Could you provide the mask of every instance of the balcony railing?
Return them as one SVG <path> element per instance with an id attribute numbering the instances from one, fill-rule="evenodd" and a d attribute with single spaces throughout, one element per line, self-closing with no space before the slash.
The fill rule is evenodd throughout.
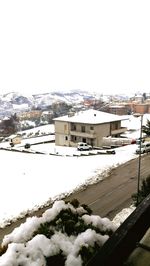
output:
<path id="1" fill-rule="evenodd" d="M 87 132 L 75 131 L 71 130 L 70 133 L 70 135 L 75 136 L 89 138 L 95 138 L 96 136 L 96 132 L 95 134 L 93 130 L 91 130 Z"/>
<path id="2" fill-rule="evenodd" d="M 111 130 L 111 135 L 115 135 L 125 133 L 123 132 L 127 131 L 127 128 L 125 127 L 121 127 L 121 128 L 113 130 Z"/>

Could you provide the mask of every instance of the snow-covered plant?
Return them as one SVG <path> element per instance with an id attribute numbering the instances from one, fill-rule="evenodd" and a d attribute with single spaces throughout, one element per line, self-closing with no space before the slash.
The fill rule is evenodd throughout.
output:
<path id="1" fill-rule="evenodd" d="M 79 205 L 79 203 L 76 199 L 70 202 L 66 202 L 62 200 L 55 202 L 51 208 L 44 212 L 41 217 L 35 217 L 27 218 L 26 222 L 22 224 L 8 235 L 4 237 L 1 247 L 0 265 L 7 266 L 19 265 L 26 266 L 32 265 L 41 266 L 52 265 L 79 266 L 84 265 L 105 242 L 114 231 L 116 228 L 112 222 L 108 218 L 104 218 L 94 215 L 89 207 L 85 205 Z"/>

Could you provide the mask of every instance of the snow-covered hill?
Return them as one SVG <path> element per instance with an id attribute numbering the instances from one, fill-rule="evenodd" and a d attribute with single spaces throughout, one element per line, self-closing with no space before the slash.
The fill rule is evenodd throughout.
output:
<path id="1" fill-rule="evenodd" d="M 2 95 L 0 95 L 0 115 L 8 114 L 9 113 L 21 111 L 30 110 L 35 107 L 43 109 L 51 105 L 56 102 L 64 102 L 68 104 L 77 104 L 83 102 L 84 98 L 90 96 L 94 96 L 90 93 L 85 91 L 80 91 L 76 90 L 78 91 L 62 92 L 52 92 L 40 94 L 28 95 L 26 93 L 22 94 L 17 92 L 12 92 Z"/>

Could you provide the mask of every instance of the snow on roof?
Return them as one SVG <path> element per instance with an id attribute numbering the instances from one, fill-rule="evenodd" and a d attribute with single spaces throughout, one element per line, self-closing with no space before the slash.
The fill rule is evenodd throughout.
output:
<path id="1" fill-rule="evenodd" d="M 8 139 L 12 139 L 17 137 L 21 137 L 21 135 L 19 134 L 12 134 L 14 135 L 10 135 L 8 138 Z"/>
<path id="2" fill-rule="evenodd" d="M 6 116 L 2 119 L 5 120 L 9 120 L 10 118 Z"/>
<path id="3" fill-rule="evenodd" d="M 83 111 L 76 113 L 75 114 L 70 116 L 68 115 L 60 117 L 54 119 L 54 121 L 60 121 L 69 122 L 78 123 L 95 124 L 99 124 L 111 122 L 116 121 L 120 121 L 125 119 L 127 119 L 122 116 L 117 115 L 104 112 L 91 109 L 89 110 Z"/>
<path id="4" fill-rule="evenodd" d="M 117 108 L 115 109 L 123 108 L 126 106 L 124 105 L 113 105 L 109 107 L 112 108 Z"/>

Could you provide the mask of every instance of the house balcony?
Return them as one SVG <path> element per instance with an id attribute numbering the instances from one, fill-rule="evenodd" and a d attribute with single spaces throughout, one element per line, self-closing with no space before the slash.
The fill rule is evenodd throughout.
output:
<path id="1" fill-rule="evenodd" d="M 90 130 L 89 132 L 85 132 L 75 131 L 70 131 L 70 135 L 78 137 L 89 138 L 96 138 L 96 133 L 94 133 L 94 130 Z"/>
<path id="2" fill-rule="evenodd" d="M 116 135 L 121 134 L 127 131 L 127 127 L 121 127 L 121 128 L 113 130 L 111 130 L 111 135 Z"/>

